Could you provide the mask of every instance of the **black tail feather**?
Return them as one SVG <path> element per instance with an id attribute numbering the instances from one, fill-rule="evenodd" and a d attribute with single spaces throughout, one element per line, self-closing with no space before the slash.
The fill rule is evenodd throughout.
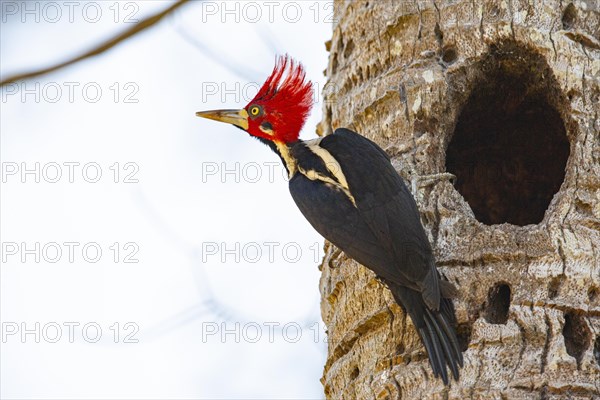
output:
<path id="1" fill-rule="evenodd" d="M 437 326 L 433 319 L 432 320 L 427 314 L 424 319 L 425 323 L 427 327 L 426 334 L 428 335 L 428 339 L 432 341 L 433 352 L 433 356 L 429 354 L 430 363 L 434 372 L 434 376 L 441 376 L 444 384 L 448 385 L 448 378 L 447 373 L 446 364 L 443 347 L 446 347 L 442 344 L 445 342 L 440 341 L 440 337 L 436 334 L 437 328 L 434 332 L 434 326 L 438 327 Z"/>
<path id="2" fill-rule="evenodd" d="M 450 325 L 456 323 L 454 322 L 448 321 L 443 309 L 442 308 L 442 313 L 437 314 L 436 317 L 439 324 L 442 328 L 446 336 L 450 341 L 452 350 L 453 358 L 457 360 L 460 367 L 463 367 L 463 357 L 458 340 L 455 329 Z M 450 315 L 454 316 L 453 308 Z M 443 301 L 451 302 L 450 300 L 444 299 Z"/>
<path id="3" fill-rule="evenodd" d="M 450 370 L 455 380 L 459 379 L 459 368 L 463 366 L 463 359 L 454 327 L 456 320 L 453 304 L 450 299 L 441 299 L 441 308 L 437 311 L 430 310 L 424 302 L 420 293 L 404 287 L 393 287 L 392 291 L 397 302 L 405 309 L 412 320 L 427 351 L 429 360 L 434 376 L 441 377 L 445 385 L 449 385 L 447 366 Z"/>
<path id="4" fill-rule="evenodd" d="M 455 379 L 458 380 L 458 365 L 454 360 L 455 354 L 453 354 L 452 345 L 452 338 L 448 337 L 448 333 L 440 328 L 440 320 L 444 320 L 441 312 L 434 316 L 432 312 L 427 309 L 427 317 L 425 320 L 428 325 L 433 325 L 435 329 L 437 337 L 442 339 L 438 342 L 444 350 L 445 360 L 449 360 L 448 365 L 450 368 Z M 443 377 L 445 377 L 445 366 L 442 366 Z M 431 323 L 427 322 L 431 319 Z M 446 379 L 444 382 L 446 383 Z"/>

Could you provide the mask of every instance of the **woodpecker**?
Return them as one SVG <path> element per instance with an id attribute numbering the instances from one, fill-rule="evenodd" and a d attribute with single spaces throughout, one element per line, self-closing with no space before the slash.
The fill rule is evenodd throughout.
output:
<path id="1" fill-rule="evenodd" d="M 197 116 L 231 124 L 243 130 L 268 146 L 281 158 L 289 176 L 289 189 L 297 206 L 316 231 L 356 261 L 373 271 L 379 279 L 387 285 L 395 300 L 411 318 L 427 352 L 434 376 L 439 377 L 448 385 L 448 367 L 457 381 L 463 361 L 454 326 L 456 321 L 452 298 L 456 296 L 456 288 L 441 277 L 436 267 L 432 249 L 420 220 L 416 202 L 390 161 L 388 154 L 374 142 L 348 129 L 340 128 L 330 135 L 305 141 L 299 139 L 299 134 L 312 108 L 312 83 L 306 79 L 304 67 L 287 56 L 278 57 L 272 72 L 250 103 L 240 110 L 217 110 L 197 112 Z"/>

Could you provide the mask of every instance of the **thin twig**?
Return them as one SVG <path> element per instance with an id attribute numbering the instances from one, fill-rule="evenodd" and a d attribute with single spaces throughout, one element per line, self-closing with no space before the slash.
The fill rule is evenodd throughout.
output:
<path id="1" fill-rule="evenodd" d="M 0 87 L 17 81 L 24 80 L 50 73 L 76 63 L 83 60 L 100 54 L 114 47 L 120 43 L 142 31 L 152 26 L 189 0 L 180 0 L 159 13 L 149 17 L 141 21 L 125 31 L 92 49 L 80 55 L 68 60 L 52 66 L 45 68 L 24 73 L 16 74 L 0 81 Z"/>

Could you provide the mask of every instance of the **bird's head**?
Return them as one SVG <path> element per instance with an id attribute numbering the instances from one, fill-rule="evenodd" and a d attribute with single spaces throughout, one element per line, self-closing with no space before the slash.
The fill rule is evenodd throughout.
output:
<path id="1" fill-rule="evenodd" d="M 312 83 L 305 80 L 305 71 L 301 64 L 295 62 L 286 56 L 278 57 L 273 71 L 262 86 L 255 97 L 241 110 L 217 110 L 197 112 L 196 116 L 232 124 L 246 131 L 252 136 L 272 142 L 289 143 L 297 141 L 301 130 L 310 112 L 312 105 Z"/>

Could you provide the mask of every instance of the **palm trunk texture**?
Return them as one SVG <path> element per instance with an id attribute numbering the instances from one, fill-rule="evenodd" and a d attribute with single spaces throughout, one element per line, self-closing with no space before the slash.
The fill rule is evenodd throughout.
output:
<path id="1" fill-rule="evenodd" d="M 324 118 L 317 130 L 322 136 L 339 127 L 348 127 L 377 142 L 391 155 L 395 167 L 413 189 L 441 273 L 458 287 L 461 296 L 454 301 L 465 362 L 459 381 L 448 388 L 432 375 L 425 350 L 410 321 L 375 275 L 327 243 L 320 284 L 322 316 L 328 330 L 328 356 L 321 380 L 328 399 L 600 399 L 600 2 L 594 1 L 457 0 L 453 1 L 336 1 L 332 40 L 326 44 L 330 53 L 324 97 Z M 446 172 L 456 175 L 456 180 L 427 176 Z"/>

